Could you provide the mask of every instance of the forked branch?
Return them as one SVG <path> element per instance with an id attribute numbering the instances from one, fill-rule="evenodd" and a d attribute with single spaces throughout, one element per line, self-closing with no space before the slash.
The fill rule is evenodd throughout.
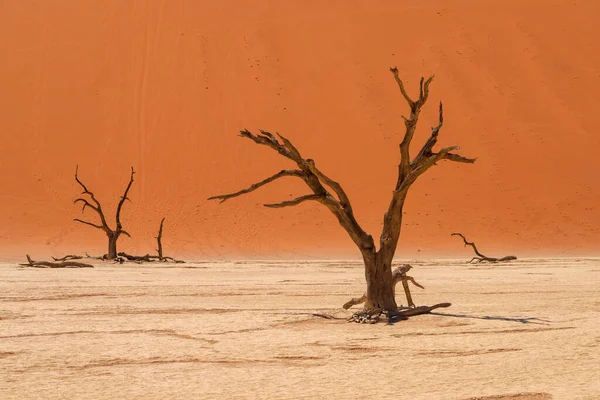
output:
<path id="1" fill-rule="evenodd" d="M 128 196 L 129 191 L 133 183 L 135 171 L 131 166 L 131 171 L 130 180 L 126 188 L 124 193 L 121 197 L 117 207 L 116 216 L 116 228 L 114 231 L 109 227 L 101 205 L 95 196 L 78 177 L 78 166 L 76 166 L 75 181 L 83 188 L 82 195 L 89 195 L 91 202 L 82 197 L 76 199 L 73 203 L 82 203 L 82 214 L 86 208 L 90 208 L 98 214 L 100 218 L 101 224 L 96 224 L 77 218 L 74 221 L 105 231 L 109 235 L 114 234 L 118 235 L 123 234 L 130 237 L 130 234 L 122 229 L 122 225 L 120 219 L 121 210 L 123 205 L 126 200 L 130 200 Z"/>
<path id="2" fill-rule="evenodd" d="M 274 150 L 281 155 L 295 162 L 298 168 L 297 170 L 283 170 L 278 173 L 237 192 L 209 197 L 209 200 L 220 200 L 221 203 L 231 198 L 249 193 L 284 176 L 293 176 L 301 178 L 313 193 L 290 200 L 274 203 L 263 204 L 270 208 L 280 208 L 294 206 L 313 199 L 326 206 L 337 218 L 341 226 L 345 229 L 356 244 L 362 249 L 374 249 L 373 239 L 360 226 L 354 216 L 349 198 L 339 183 L 331 179 L 316 167 L 314 160 L 303 158 L 298 149 L 286 138 L 278 133 L 275 135 L 262 129 L 256 135 L 247 130 L 242 130 L 239 135 L 251 140 L 258 144 L 267 146 Z M 330 192 L 327 188 L 331 189 L 335 195 Z"/>
<path id="3" fill-rule="evenodd" d="M 220 200 L 220 204 L 231 198 L 238 197 L 238 196 L 252 192 L 265 185 L 278 179 L 282 177 L 289 176 L 303 177 L 302 171 L 296 170 L 283 170 L 257 183 L 253 184 L 249 187 L 233 193 L 229 194 L 213 196 L 207 199 L 210 200 Z"/>
<path id="4" fill-rule="evenodd" d="M 515 260 L 518 258 L 513 255 L 506 256 L 501 258 L 488 257 L 479 252 L 474 242 L 469 242 L 463 234 L 459 233 L 452 233 L 451 236 L 458 236 L 462 238 L 464 242 L 464 247 L 468 246 L 472 247 L 474 251 L 477 256 L 472 258 L 468 263 L 475 261 L 475 263 L 488 262 L 492 263 L 501 262 L 505 262 Z"/>

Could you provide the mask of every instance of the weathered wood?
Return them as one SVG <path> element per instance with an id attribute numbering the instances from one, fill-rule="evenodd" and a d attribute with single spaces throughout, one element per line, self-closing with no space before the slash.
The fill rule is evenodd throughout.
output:
<path id="1" fill-rule="evenodd" d="M 517 259 L 517 257 L 513 255 L 505 256 L 500 258 L 488 257 L 479 252 L 474 242 L 468 242 L 466 238 L 463 234 L 459 233 L 452 233 L 451 236 L 459 236 L 463 239 L 465 248 L 467 246 L 472 247 L 474 251 L 477 256 L 472 258 L 468 263 L 476 262 L 474 263 L 488 262 L 492 263 L 512 261 Z"/>
<path id="2" fill-rule="evenodd" d="M 107 259 L 113 259 L 117 258 L 117 241 L 121 234 L 131 237 L 130 234 L 122 228 L 122 224 L 120 218 L 122 208 L 125 201 L 129 200 L 128 195 L 130 189 L 134 181 L 135 170 L 131 167 L 131 173 L 129 182 L 118 204 L 115 217 L 116 223 L 116 227 L 114 230 L 109 227 L 104 212 L 100 203 L 95 196 L 78 177 L 78 166 L 76 166 L 75 180 L 83 189 L 82 195 L 88 195 L 92 203 L 83 197 L 77 198 L 73 203 L 82 203 L 82 213 L 88 208 L 92 209 L 98 214 L 101 223 L 97 224 L 76 218 L 75 221 L 104 231 L 108 239 L 108 248 Z"/>
<path id="3" fill-rule="evenodd" d="M 51 257 L 54 261 L 60 261 L 75 260 L 84 258 L 82 256 L 72 255 L 67 255 L 61 258 Z"/>
<path id="4" fill-rule="evenodd" d="M 30 256 L 26 255 L 28 263 L 22 263 L 18 265 L 25 267 L 38 268 L 94 268 L 93 265 L 79 262 L 71 261 L 50 262 L 46 261 L 36 261 L 32 260 Z"/>
<path id="5" fill-rule="evenodd" d="M 422 306 L 405 309 L 401 309 L 394 311 L 389 311 L 381 309 L 377 309 L 364 311 L 353 314 L 348 320 L 348 322 L 352 322 L 372 324 L 378 322 L 382 319 L 386 320 L 388 323 L 392 323 L 408 319 L 408 318 L 413 316 L 427 314 L 438 308 L 446 308 L 451 306 L 451 303 L 440 303 L 430 306 Z"/>
<path id="6" fill-rule="evenodd" d="M 160 224 L 158 235 L 156 238 L 157 240 L 157 250 L 158 256 L 161 260 L 163 256 L 162 239 L 163 226 L 165 218 L 163 217 Z"/>
<path id="7" fill-rule="evenodd" d="M 405 275 L 413 267 L 408 264 L 404 264 L 395 269 L 392 273 L 393 287 L 395 296 L 395 288 L 398 283 L 402 282 L 403 287 L 408 304 L 409 307 L 415 307 L 410 290 L 408 284 L 408 280 L 414 285 L 424 290 L 424 287 L 415 281 L 413 277 Z M 361 297 L 353 298 L 342 306 L 344 309 L 348 309 L 355 305 L 365 303 L 367 299 L 367 293 L 364 293 Z"/>
<path id="8" fill-rule="evenodd" d="M 441 101 L 439 107 L 439 122 L 432 130 L 431 135 L 414 158 L 411 160 L 410 151 L 411 143 L 415 133 L 420 113 L 428 99 L 433 76 L 427 79 L 421 78 L 418 98 L 414 101 L 408 93 L 396 67 L 390 69 L 404 99 L 408 103 L 410 110 L 409 118 L 404 117 L 405 131 L 400 146 L 400 161 L 398 167 L 398 175 L 391 201 L 385 214 L 378 250 L 371 235 L 364 231 L 355 218 L 350 199 L 340 184 L 323 173 L 316 165 L 315 161 L 303 157 L 298 149 L 285 137 L 262 130 L 256 135 L 247 130 L 241 130 L 240 135 L 260 145 L 267 146 L 296 164 L 298 170 L 284 170 L 244 189 L 233 193 L 214 196 L 209 198 L 223 202 L 231 198 L 249 193 L 275 180 L 285 176 L 292 176 L 300 178 L 312 193 L 287 201 L 264 205 L 273 208 L 293 206 L 312 200 L 322 204 L 335 216 L 360 251 L 364 261 L 367 286 L 366 294 L 348 302 L 344 307 L 364 303 L 365 312 L 382 309 L 393 314 L 397 309 L 394 293 L 396 284 L 392 272 L 392 263 L 401 231 L 403 209 L 408 190 L 417 178 L 438 162 L 444 160 L 465 163 L 474 163 L 475 159 L 464 157 L 453 152 L 459 150 L 459 146 L 450 146 L 437 151 L 433 149 L 438 140 L 439 132 L 443 125 L 443 107 Z M 403 276 L 401 280 L 410 306 L 414 306 L 407 281 L 417 284 L 412 277 Z"/>

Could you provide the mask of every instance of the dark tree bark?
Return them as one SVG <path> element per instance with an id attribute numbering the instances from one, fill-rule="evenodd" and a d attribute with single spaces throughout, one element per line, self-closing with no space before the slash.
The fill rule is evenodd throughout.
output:
<path id="1" fill-rule="evenodd" d="M 163 227 L 163 226 L 165 218 L 163 217 L 160 224 L 158 235 L 156 238 L 157 240 L 157 251 L 159 259 L 163 259 L 162 237 Z"/>
<path id="2" fill-rule="evenodd" d="M 410 107 L 410 114 L 408 118 L 404 117 L 405 133 L 399 147 L 400 155 L 397 180 L 388 209 L 384 217 L 383 229 L 380 237 L 378 250 L 372 236 L 363 230 L 356 220 L 349 198 L 339 183 L 333 180 L 318 169 L 314 160 L 302 157 L 298 149 L 285 137 L 262 130 L 256 135 L 246 130 L 241 131 L 241 136 L 261 145 L 265 145 L 296 164 L 297 170 L 283 170 L 247 188 L 234 193 L 215 196 L 209 198 L 224 201 L 253 191 L 282 177 L 292 177 L 301 179 L 313 193 L 294 199 L 273 204 L 265 204 L 266 207 L 277 208 L 293 206 L 310 201 L 319 202 L 330 210 L 358 248 L 364 260 L 367 289 L 364 309 L 365 313 L 371 313 L 375 310 L 384 310 L 389 313 L 398 312 L 394 294 L 394 283 L 391 266 L 401 231 L 403 208 L 409 188 L 423 173 L 438 162 L 444 160 L 465 163 L 474 163 L 475 159 L 463 157 L 453 152 L 460 148 L 453 146 L 434 151 L 443 122 L 443 107 L 440 101 L 438 126 L 433 127 L 430 136 L 416 156 L 411 159 L 410 147 L 417 125 L 420 113 L 429 96 L 429 88 L 434 76 L 426 80 L 421 78 L 418 100 L 411 100 L 395 67 L 390 70 L 399 87 L 401 94 Z"/>
<path id="3" fill-rule="evenodd" d="M 399 282 L 401 282 L 407 299 L 408 308 L 415 307 L 410 290 L 408 283 L 409 281 L 414 285 L 424 290 L 424 287 L 415 281 L 413 277 L 405 275 L 413 267 L 408 264 L 404 264 L 396 269 L 392 272 L 392 285 L 394 292 L 394 298 L 395 296 L 395 288 Z M 365 303 L 367 300 L 367 293 L 364 293 L 361 297 L 353 298 L 342 306 L 344 309 L 348 309 L 353 306 L 359 304 Z"/>
<path id="4" fill-rule="evenodd" d="M 512 261 L 517 259 L 517 257 L 513 255 L 505 256 L 500 258 L 488 257 L 479 252 L 474 242 L 468 242 L 466 238 L 463 234 L 459 233 L 452 233 L 451 236 L 458 236 L 462 238 L 464 242 L 464 246 L 471 246 L 475 252 L 476 256 L 471 259 L 469 263 L 475 262 L 476 263 L 488 262 L 492 263 Z"/>
<path id="5" fill-rule="evenodd" d="M 129 233 L 123 230 L 120 218 L 122 208 L 125 201 L 129 200 L 128 195 L 130 189 L 133 183 L 135 171 L 131 167 L 131 172 L 130 179 L 125 191 L 118 204 L 115 217 L 116 227 L 114 230 L 109 227 L 103 210 L 100 203 L 96 198 L 93 192 L 89 191 L 78 177 L 78 166 L 76 169 L 75 180 L 83 189 L 82 195 L 87 195 L 90 201 L 83 197 L 77 198 L 74 203 L 82 202 L 82 214 L 87 207 L 95 211 L 98 215 L 100 219 L 100 224 L 96 224 L 79 219 L 73 220 L 104 231 L 108 239 L 108 252 L 105 259 L 115 259 L 118 257 L 117 246 L 117 242 L 121 234 L 131 237 Z"/>

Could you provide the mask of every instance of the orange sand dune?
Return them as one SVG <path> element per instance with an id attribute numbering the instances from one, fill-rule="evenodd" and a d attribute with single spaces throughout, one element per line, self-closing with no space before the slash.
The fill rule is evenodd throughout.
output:
<path id="1" fill-rule="evenodd" d="M 567 255 L 596 252 L 600 237 L 599 143 L 600 57 L 600 2 L 593 0 L 571 2 L 542 0 L 436 1 L 285 1 L 56 1 L 9 0 L 0 2 L 0 169 L 0 256 L 10 260 L 28 251 L 39 256 L 78 251 L 105 252 L 103 233 L 71 221 L 80 214 L 73 202 L 79 190 L 72 177 L 78 163 L 81 177 L 111 211 L 126 185 L 130 165 L 139 172 L 122 218 L 133 239 L 122 238 L 121 249 L 141 253 L 152 251 L 160 217 L 167 217 L 164 242 L 167 252 L 182 257 L 357 257 L 355 248 L 331 215 L 317 204 L 304 204 L 293 209 L 269 210 L 259 205 L 306 193 L 300 182 L 282 181 L 253 194 L 220 205 L 206 200 L 210 195 L 236 190 L 291 165 L 273 152 L 236 137 L 238 129 L 267 129 L 285 134 L 324 171 L 342 183 L 350 194 L 358 219 L 368 231 L 377 236 L 393 185 L 403 124 L 399 114 L 407 112 L 387 67 L 397 65 L 413 94 L 421 75 L 437 74 L 416 142 L 423 142 L 436 119 L 436 102 L 444 100 L 446 121 L 440 145 L 461 145 L 463 155 L 479 157 L 475 165 L 443 163 L 423 177 L 410 193 L 399 254 L 470 256 L 451 232 L 462 231 L 493 256 L 507 253 Z"/>

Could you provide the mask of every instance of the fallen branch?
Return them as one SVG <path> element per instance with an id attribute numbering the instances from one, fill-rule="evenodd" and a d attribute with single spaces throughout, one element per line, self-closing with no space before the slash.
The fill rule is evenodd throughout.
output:
<path id="1" fill-rule="evenodd" d="M 94 268 L 93 265 L 79 262 L 71 261 L 50 262 L 44 261 L 36 261 L 32 260 L 30 256 L 26 255 L 28 262 L 27 264 L 22 263 L 18 265 L 25 267 L 40 268 Z"/>
<path id="2" fill-rule="evenodd" d="M 465 247 L 467 246 L 471 246 L 477 256 L 472 258 L 468 263 L 476 262 L 474 263 L 488 262 L 492 263 L 512 261 L 517 259 L 517 257 L 513 255 L 506 256 L 501 258 L 488 257 L 479 252 L 474 242 L 468 242 L 464 235 L 460 233 L 452 233 L 451 236 L 459 236 L 463 239 Z"/>
<path id="3" fill-rule="evenodd" d="M 393 286 L 395 295 L 395 286 L 401 281 L 404 289 L 408 304 L 409 307 L 415 307 L 410 291 L 408 284 L 408 280 L 414 285 L 424 290 L 424 287 L 417 282 L 416 282 L 414 278 L 405 274 L 413 267 L 408 264 L 404 264 L 392 271 Z M 367 299 L 367 295 L 365 292 L 361 297 L 353 298 L 342 306 L 344 309 L 348 309 L 355 305 L 364 303 Z"/>
<path id="4" fill-rule="evenodd" d="M 151 258 L 154 258 L 148 254 L 147 254 L 143 256 L 138 256 L 130 255 L 124 252 L 120 252 L 119 251 L 118 256 L 123 258 L 129 261 L 140 262 L 152 262 L 155 261 Z"/>
<path id="5" fill-rule="evenodd" d="M 435 309 L 440 308 L 446 308 L 451 306 L 451 303 L 441 303 L 430 306 L 422 306 L 406 309 L 400 309 L 395 312 L 390 312 L 380 309 L 355 313 L 347 321 L 351 322 L 373 324 L 379 322 L 382 317 L 387 318 L 387 322 L 392 323 L 407 319 L 410 317 L 429 313 Z"/>
<path id="6" fill-rule="evenodd" d="M 75 260 L 84 258 L 82 256 L 72 255 L 67 255 L 61 258 L 50 257 L 55 261 L 60 261 Z"/>
<path id="7" fill-rule="evenodd" d="M 104 261 L 107 260 L 108 260 L 108 254 L 105 254 L 101 256 L 95 256 L 89 255 L 86 251 L 85 253 L 85 258 L 95 259 Z"/>

